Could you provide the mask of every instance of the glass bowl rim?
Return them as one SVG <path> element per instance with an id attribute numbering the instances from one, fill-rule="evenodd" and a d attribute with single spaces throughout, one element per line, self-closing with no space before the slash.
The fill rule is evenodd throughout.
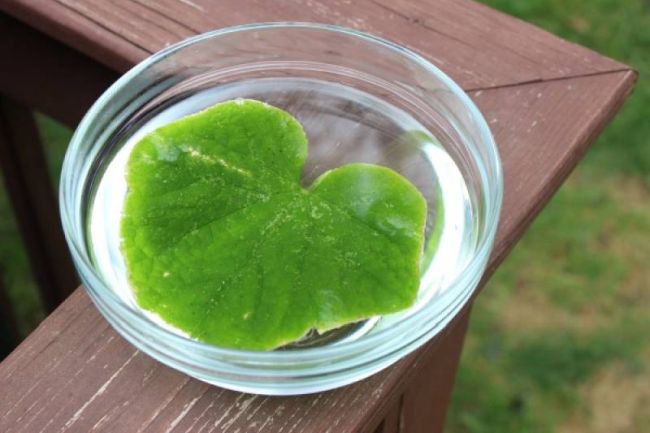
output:
<path id="1" fill-rule="evenodd" d="M 481 175 L 481 184 L 484 195 L 489 196 L 486 200 L 485 222 L 474 254 L 446 290 L 451 293 L 466 271 L 482 272 L 486 258 L 491 249 L 499 220 L 503 194 L 503 178 L 499 153 L 488 125 L 478 108 L 461 87 L 437 67 L 418 54 L 407 48 L 385 39 L 358 30 L 330 24 L 307 22 L 280 21 L 253 23 L 226 27 L 193 36 L 171 45 L 151 55 L 126 72 L 101 95 L 84 116 L 72 138 L 63 163 L 59 193 L 61 217 L 69 248 L 73 251 L 80 273 L 91 275 L 93 280 L 99 283 L 99 287 L 86 287 L 98 296 L 110 298 L 113 304 L 138 322 L 176 343 L 203 351 L 221 358 L 225 357 L 238 359 L 244 355 L 248 361 L 264 363 L 306 362 L 344 355 L 378 345 L 408 331 L 410 325 L 427 316 L 428 304 L 404 320 L 389 328 L 353 341 L 340 343 L 329 347 L 318 347 L 287 351 L 255 351 L 220 347 L 188 338 L 166 329 L 147 319 L 117 296 L 104 282 L 102 277 L 92 264 L 83 235 L 79 236 L 74 226 L 75 203 L 66 196 L 66 183 L 73 181 L 73 169 L 74 158 L 82 144 L 93 122 L 110 102 L 114 94 L 125 87 L 141 73 L 176 52 L 197 43 L 229 34 L 263 30 L 278 30 L 299 29 L 325 31 L 361 40 L 394 52 L 423 68 L 437 79 L 462 102 L 463 107 L 477 125 L 481 139 L 488 150 L 488 161 L 492 162 L 490 181 L 481 164 L 477 164 Z M 417 341 L 426 331 L 410 337 L 408 341 Z"/>

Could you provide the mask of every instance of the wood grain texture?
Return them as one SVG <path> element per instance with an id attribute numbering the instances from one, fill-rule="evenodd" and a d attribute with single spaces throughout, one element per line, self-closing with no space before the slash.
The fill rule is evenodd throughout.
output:
<path id="1" fill-rule="evenodd" d="M 169 369 L 136 350 L 114 332 L 93 307 L 83 291 L 78 290 L 12 354 L 0 366 L 0 432 L 79 431 L 186 432 L 190 431 L 243 433 L 248 432 L 373 432 L 395 405 L 399 396 L 453 337 L 452 326 L 422 349 L 389 368 L 359 383 L 337 390 L 304 397 L 280 398 L 246 395 L 209 386 Z M 636 75 L 629 70 L 504 88 L 476 91 L 471 94 L 490 124 L 501 152 L 505 176 L 505 197 L 503 213 L 488 273 L 500 263 L 528 225 L 575 165 L 590 143 L 618 109 L 632 87 Z"/>
<path id="2" fill-rule="evenodd" d="M 118 71 L 124 71 L 151 53 L 191 35 L 231 25 L 267 21 L 309 21 L 331 23 L 363 30 L 398 42 L 420 53 L 445 71 L 467 89 L 485 88 L 627 69 L 624 65 L 469 0 L 354 0 L 289 0 L 273 1 L 272 8 L 267 0 L 117 0 L 110 2 L 102 0 L 5 0 L 0 3 L 0 9 L 24 21 L 103 64 Z"/>
<path id="3" fill-rule="evenodd" d="M 486 119 L 498 144 L 504 172 L 504 199 L 498 232 L 492 255 L 497 258 L 506 256 L 536 216 L 540 212 L 587 151 L 589 147 L 619 110 L 631 92 L 637 77 L 637 72 L 628 70 L 607 74 L 552 81 L 529 85 L 474 92 L 470 94 Z M 492 260 L 488 264 L 484 279 L 488 279 L 502 260 Z M 494 98 L 495 93 L 500 94 L 501 98 Z"/>

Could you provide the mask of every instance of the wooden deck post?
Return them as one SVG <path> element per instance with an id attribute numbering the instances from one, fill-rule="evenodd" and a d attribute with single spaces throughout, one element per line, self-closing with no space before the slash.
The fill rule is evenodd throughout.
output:
<path id="1" fill-rule="evenodd" d="M 13 309 L 9 301 L 9 297 L 4 282 L 4 274 L 1 266 L 0 269 L 0 361 L 13 350 L 13 348 L 20 342 L 19 338 L 16 320 Z"/>
<path id="2" fill-rule="evenodd" d="M 18 227 L 28 252 L 33 273 L 42 295 L 44 305 L 50 312 L 75 289 L 78 282 L 65 241 L 60 221 L 58 207 L 37 128 L 31 111 L 3 96 L 0 100 L 0 166 L 15 213 Z"/>
<path id="3" fill-rule="evenodd" d="M 140 2 L 117 0 L 110 7 L 95 1 L 42 2 L 2 0 L 0 10 L 14 17 L 1 22 L 0 54 L 27 53 L 0 71 L 0 92 L 67 122 L 80 118 L 95 88 L 76 78 L 111 77 L 110 70 L 122 71 L 167 45 L 194 34 L 244 22 L 288 20 L 327 22 L 350 26 L 391 39 L 424 55 L 451 75 L 474 100 L 489 123 L 503 160 L 505 194 L 499 228 L 485 278 L 498 266 L 629 94 L 637 75 L 630 68 L 471 1 L 358 0 L 344 6 L 299 0 L 272 8 L 257 1 L 211 0 Z M 181 432 L 205 429 L 216 432 L 373 433 L 425 433 L 441 431 L 468 319 L 468 312 L 423 348 L 365 380 L 340 389 L 299 397 L 252 396 L 210 386 L 167 367 L 138 351 L 113 331 L 81 289 L 70 297 L 0 365 L 0 431 L 28 430 Z M 17 130 L 1 117 L 6 147 L 16 154 Z M 27 72 L 40 79 L 40 70 L 52 72 L 36 92 Z M 24 36 L 31 25 L 34 40 Z M 65 111 L 58 102 L 67 101 Z"/>

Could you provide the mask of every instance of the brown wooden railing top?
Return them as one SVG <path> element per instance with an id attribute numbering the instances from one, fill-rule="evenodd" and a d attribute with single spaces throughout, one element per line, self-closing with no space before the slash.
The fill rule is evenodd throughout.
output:
<path id="1" fill-rule="evenodd" d="M 306 0 L 276 2 L 236 0 L 115 0 L 61 0 L 42 2 L 27 0 L 3 0 L 0 9 L 110 69 L 121 72 L 162 47 L 196 33 L 238 23 L 281 20 L 320 21 L 358 28 L 399 42 L 419 52 L 458 81 L 482 110 L 494 134 L 502 156 L 505 176 L 505 198 L 500 226 L 488 273 L 496 268 L 567 176 L 599 132 L 615 114 L 632 87 L 636 75 L 627 66 L 560 39 L 523 22 L 467 0 L 364 0 L 349 2 Z M 224 432 L 372 432 L 420 366 L 434 353 L 436 341 L 390 368 L 362 382 L 337 390 L 305 397 L 277 398 L 240 394 L 210 386 L 169 369 L 136 350 L 114 332 L 95 309 L 80 288 L 0 365 L 0 432 L 78 431 L 153 432 L 219 431 Z"/>

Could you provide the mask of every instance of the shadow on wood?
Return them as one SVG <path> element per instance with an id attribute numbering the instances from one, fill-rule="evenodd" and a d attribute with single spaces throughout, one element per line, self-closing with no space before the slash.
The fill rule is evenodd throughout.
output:
<path id="1" fill-rule="evenodd" d="M 31 111 L 6 98 L 1 98 L 0 103 L 0 165 L 13 207 L 16 216 L 16 220 L 29 256 L 33 274 L 38 285 L 46 308 L 51 311 L 74 290 L 78 283 L 61 227 L 57 203 L 37 129 Z"/>
<path id="2" fill-rule="evenodd" d="M 4 275 L 2 267 L 0 265 L 0 361 L 12 351 L 15 346 L 19 343 L 19 336 L 17 330 L 17 324 L 13 309 L 11 305 L 6 287 L 4 284 Z"/>

